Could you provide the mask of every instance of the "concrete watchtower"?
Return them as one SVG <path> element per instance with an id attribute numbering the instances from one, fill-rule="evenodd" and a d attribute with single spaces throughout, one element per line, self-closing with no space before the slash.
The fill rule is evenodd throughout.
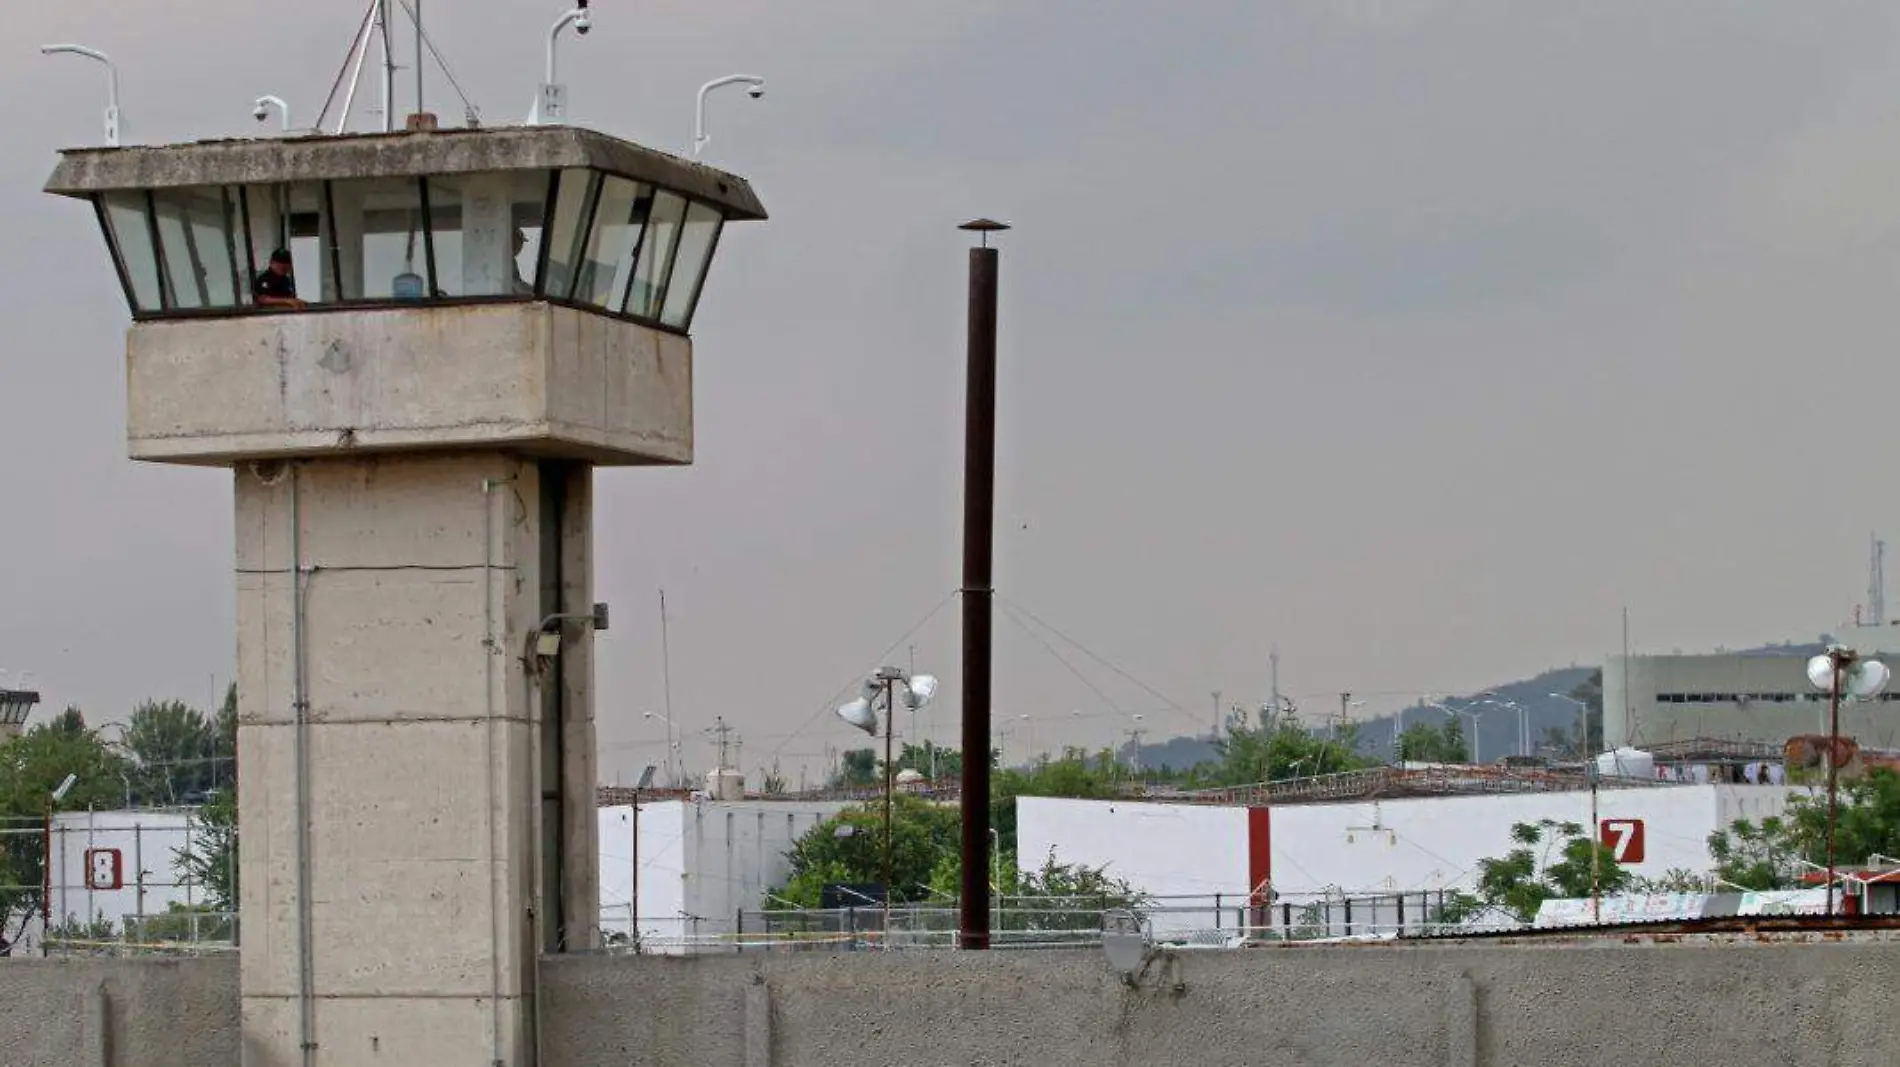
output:
<path id="1" fill-rule="evenodd" d="M 127 357 L 129 455 L 137 460 L 232 468 L 236 524 L 244 1063 L 258 1067 L 533 1065 L 536 955 L 592 948 L 598 939 L 592 629 L 591 497 L 594 466 L 690 464 L 693 454 L 691 321 L 725 222 L 765 217 L 744 180 L 584 129 L 539 127 L 207 143 L 65 152 L 47 191 L 92 203 L 133 313 Z M 256 306 L 252 285 L 276 249 L 289 250 L 300 305 Z"/>

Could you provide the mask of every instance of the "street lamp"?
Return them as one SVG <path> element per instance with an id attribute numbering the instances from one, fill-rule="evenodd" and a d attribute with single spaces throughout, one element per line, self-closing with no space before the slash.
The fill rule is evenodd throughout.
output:
<path id="1" fill-rule="evenodd" d="M 528 124 L 537 125 L 546 122 L 560 122 L 566 118 L 566 87 L 557 81 L 557 41 L 562 31 L 572 24 L 577 34 L 584 36 L 591 31 L 591 19 L 588 7 L 590 0 L 578 0 L 578 6 L 564 13 L 552 26 L 547 35 L 545 75 Z"/>
<path id="2" fill-rule="evenodd" d="M 1807 661 L 1807 676 L 1813 686 L 1830 694 L 1829 745 L 1827 756 L 1827 788 L 1828 792 L 1826 850 L 1827 867 L 1826 914 L 1834 915 L 1834 885 L 1836 874 L 1835 842 L 1838 805 L 1838 766 L 1840 762 L 1839 711 L 1843 695 L 1862 700 L 1870 699 L 1881 692 L 1889 682 L 1891 673 L 1884 663 L 1874 659 L 1863 658 L 1857 652 L 1837 644 Z"/>
<path id="3" fill-rule="evenodd" d="M 90 59 L 100 63 L 106 67 L 108 76 L 108 102 L 104 115 L 106 145 L 112 147 L 119 147 L 121 143 L 121 121 L 119 97 L 119 80 L 116 66 L 105 53 L 82 45 L 66 43 L 41 46 L 41 53 L 47 55 L 68 54 Z"/>
<path id="4" fill-rule="evenodd" d="M 900 688 L 905 706 L 913 710 L 920 709 L 933 698 L 938 688 L 937 677 L 926 674 L 906 674 L 901 668 L 881 667 L 863 682 L 862 696 L 836 709 L 837 715 L 851 725 L 874 737 L 877 731 L 876 703 L 881 699 L 886 710 L 884 738 L 885 742 L 882 871 L 884 886 L 885 946 L 889 946 L 889 922 L 892 874 L 892 834 L 894 779 L 894 761 L 893 748 L 895 716 Z"/>
<path id="5" fill-rule="evenodd" d="M 1590 742 L 1587 726 L 1587 721 L 1589 706 L 1587 702 L 1565 694 L 1554 692 L 1546 695 L 1552 698 L 1569 702 L 1578 707 L 1578 741 L 1577 748 L 1580 759 L 1587 759 L 1593 754 L 1590 750 L 1594 747 Z"/>
<path id="6" fill-rule="evenodd" d="M 711 92 L 728 85 L 745 84 L 749 86 L 748 95 L 753 100 L 761 99 L 764 94 L 765 79 L 755 75 L 733 74 L 707 82 L 698 91 L 696 103 L 694 135 L 692 154 L 695 159 L 699 158 L 710 137 L 706 130 L 707 97 Z"/>
<path id="7" fill-rule="evenodd" d="M 1470 725 L 1471 735 L 1471 758 L 1474 765 L 1481 764 L 1478 728 L 1478 721 L 1482 713 L 1470 710 L 1484 701 L 1474 701 L 1459 709 L 1454 709 L 1442 703 L 1430 703 L 1425 706 L 1439 710 L 1454 718 L 1463 715 Z"/>
<path id="8" fill-rule="evenodd" d="M 52 931 L 52 867 L 53 863 L 52 834 L 54 806 L 63 800 L 77 782 L 77 775 L 70 773 L 49 794 L 44 808 L 45 814 L 43 828 L 43 864 L 41 952 L 43 957 L 48 955 L 48 940 Z"/>

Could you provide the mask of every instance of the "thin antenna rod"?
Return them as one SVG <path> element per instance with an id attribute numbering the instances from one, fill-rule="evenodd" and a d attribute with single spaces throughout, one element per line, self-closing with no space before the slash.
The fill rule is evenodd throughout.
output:
<path id="1" fill-rule="evenodd" d="M 663 694 L 664 710 L 669 722 L 672 722 L 672 711 L 670 683 L 670 655 L 667 614 L 664 590 L 661 588 L 659 595 L 659 611 L 662 630 L 663 676 Z M 675 782 L 677 786 L 679 780 L 676 773 Z"/>
<path id="2" fill-rule="evenodd" d="M 354 66 L 350 75 L 349 89 L 345 96 L 335 133 L 340 135 L 346 131 L 355 98 L 366 62 L 369 44 L 375 28 L 375 15 L 383 0 L 371 0 L 353 51 Z"/>
<path id="3" fill-rule="evenodd" d="M 416 113 L 421 114 L 426 110 L 424 96 L 424 43 L 422 13 L 422 0 L 413 0 L 412 12 L 415 26 L 415 47 Z"/>
<path id="4" fill-rule="evenodd" d="M 1877 535 L 1872 535 L 1867 613 L 1868 617 L 1865 624 L 1871 626 L 1885 626 L 1888 622 L 1884 594 L 1884 557 L 1886 545 Z"/>
<path id="5" fill-rule="evenodd" d="M 391 27 L 388 12 L 388 0 L 378 0 L 378 21 L 380 28 L 382 55 L 382 132 L 392 132 L 394 128 L 393 117 L 395 88 L 394 83 L 395 65 Z"/>

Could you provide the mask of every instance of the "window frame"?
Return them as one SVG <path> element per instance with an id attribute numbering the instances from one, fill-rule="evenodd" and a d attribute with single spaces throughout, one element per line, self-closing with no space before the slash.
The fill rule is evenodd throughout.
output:
<path id="1" fill-rule="evenodd" d="M 420 304 L 446 307 L 541 302 L 598 315 L 679 336 L 690 336 L 713 261 L 717 257 L 729 218 L 718 206 L 678 189 L 591 166 L 548 168 L 531 292 L 525 295 L 436 296 L 441 291 L 428 175 L 414 176 L 418 191 L 428 290 L 423 300 L 342 299 L 341 241 L 336 224 L 334 179 L 221 183 L 215 187 L 226 213 L 224 238 L 231 263 L 236 301 L 232 306 L 181 307 L 158 222 L 157 188 L 119 190 L 142 202 L 143 222 L 153 255 L 159 305 L 141 308 L 123 243 L 113 228 L 103 191 L 88 195 L 133 320 L 226 318 L 283 311 L 255 304 L 252 289 L 260 269 L 251 198 L 263 196 L 277 210 L 277 246 L 288 245 L 290 220 L 286 191 L 297 184 L 318 187 L 320 248 L 314 291 L 300 294 L 307 304 L 299 313 L 378 309 L 414 309 Z M 564 292 L 549 291 L 555 225 L 569 170 L 585 176 L 585 200 L 579 206 L 577 234 L 584 243 L 591 237 L 608 177 L 633 182 L 647 190 L 644 205 L 636 200 L 631 224 L 639 227 L 625 284 L 606 307 L 576 297 L 581 271 L 570 270 Z M 660 285 L 651 316 L 629 311 L 641 258 L 652 235 L 652 214 L 664 194 L 682 202 L 678 230 L 666 251 L 664 270 L 653 272 Z M 686 275 L 679 274 L 684 225 L 695 207 L 712 208 L 715 228 L 702 261 Z M 667 297 L 682 283 L 694 289 L 678 325 L 664 322 Z M 338 299 L 324 300 L 325 287 Z"/>

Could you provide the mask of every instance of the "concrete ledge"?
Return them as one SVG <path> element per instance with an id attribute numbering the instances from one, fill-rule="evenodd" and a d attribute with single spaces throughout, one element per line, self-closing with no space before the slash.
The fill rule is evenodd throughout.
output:
<path id="1" fill-rule="evenodd" d="M 263 459 L 424 450 L 508 449 L 531 455 L 577 459 L 601 465 L 684 465 L 693 461 L 692 344 L 687 338 L 608 317 L 540 302 L 334 310 L 136 323 L 127 336 L 128 451 L 133 460 L 222 466 Z"/>

